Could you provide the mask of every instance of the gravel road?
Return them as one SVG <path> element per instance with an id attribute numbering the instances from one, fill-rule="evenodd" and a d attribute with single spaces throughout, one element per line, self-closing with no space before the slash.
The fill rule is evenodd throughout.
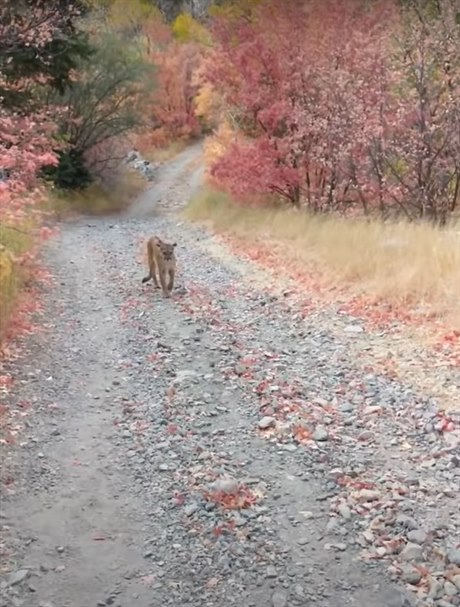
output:
<path id="1" fill-rule="evenodd" d="M 176 213 L 200 181 L 199 146 L 193 146 L 161 169 L 154 186 L 122 217 L 78 220 L 65 225 L 47 251 L 47 261 L 55 283 L 46 297 L 45 332 L 31 337 L 26 358 L 10 364 L 17 385 L 8 398 L 24 427 L 17 447 L 1 446 L 2 466 L 0 521 L 0 607 L 180 607 L 296 607 L 408 607 L 412 605 L 460 606 L 459 495 L 460 466 L 458 416 L 442 417 L 436 399 L 369 369 L 359 356 L 373 340 L 353 318 L 322 313 L 310 319 L 298 314 L 285 288 L 277 289 L 259 270 L 230 253 L 209 234 L 182 221 Z M 173 298 L 165 301 L 152 284 L 142 285 L 141 243 L 152 232 L 178 243 L 179 274 Z"/>

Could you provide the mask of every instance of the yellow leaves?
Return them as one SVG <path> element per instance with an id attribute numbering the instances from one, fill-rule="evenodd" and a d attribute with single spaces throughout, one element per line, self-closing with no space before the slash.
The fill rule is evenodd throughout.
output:
<path id="1" fill-rule="evenodd" d="M 218 127 L 214 134 L 206 139 L 204 144 L 203 155 L 206 166 L 211 166 L 214 162 L 226 152 L 230 144 L 236 141 L 237 133 L 234 131 L 229 122 L 224 120 Z"/>
<path id="2" fill-rule="evenodd" d="M 212 16 L 221 16 L 228 19 L 237 19 L 243 16 L 243 15 L 249 18 L 252 16 L 253 12 L 264 0 L 228 0 L 222 4 L 210 6 L 209 13 Z"/>
<path id="3" fill-rule="evenodd" d="M 140 29 L 149 19 L 161 17 L 158 9 L 147 0 L 131 0 L 127 3 L 126 0 L 104 0 L 107 18 L 109 22 L 114 28 L 123 30 L 127 28 Z"/>
<path id="4" fill-rule="evenodd" d="M 219 122 L 222 114 L 222 101 L 220 96 L 212 85 L 208 83 L 201 86 L 197 94 L 194 99 L 195 107 L 195 112 L 198 117 L 211 126 L 213 126 Z"/>
<path id="5" fill-rule="evenodd" d="M 181 13 L 174 21 L 172 25 L 172 31 L 175 38 L 181 42 L 192 42 L 190 41 L 198 42 L 205 45 L 211 45 L 211 38 L 210 34 L 205 27 L 201 24 L 188 13 Z"/>
<path id="6" fill-rule="evenodd" d="M 14 302 L 16 289 L 16 277 L 14 269 L 14 258 L 12 253 L 4 245 L 0 244 L 0 339 L 5 331 Z"/>
<path id="7" fill-rule="evenodd" d="M 408 170 L 407 162 L 402 158 L 394 158 L 391 164 L 392 168 L 387 170 L 387 173 L 391 175 L 393 173 L 397 174 L 401 176 L 405 176 L 407 174 Z"/>
<path id="8" fill-rule="evenodd" d="M 9 283 L 13 270 L 13 258 L 11 253 L 5 246 L 0 244 L 0 292 L 2 292 L 2 288 L 5 283 Z"/>

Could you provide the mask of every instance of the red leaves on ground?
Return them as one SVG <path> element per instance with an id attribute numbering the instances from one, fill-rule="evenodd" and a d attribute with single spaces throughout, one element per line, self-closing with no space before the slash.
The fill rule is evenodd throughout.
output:
<path id="1" fill-rule="evenodd" d="M 344 484 L 343 482 L 342 485 L 347 485 L 347 486 L 356 490 L 371 490 L 375 489 L 376 486 L 374 482 L 367 481 L 363 481 L 355 480 L 350 477 L 342 477 L 347 480 Z"/>
<path id="2" fill-rule="evenodd" d="M 232 510 L 240 510 L 249 508 L 258 502 L 257 496 L 246 487 L 240 486 L 234 493 L 227 493 L 223 491 L 215 491 L 205 492 L 204 495 L 205 499 L 218 505 L 225 509 Z"/>
<path id="3" fill-rule="evenodd" d="M 308 442 L 312 440 L 312 431 L 308 428 L 304 426 L 296 424 L 292 426 L 292 432 L 294 437 L 296 441 L 300 443 L 304 443 Z"/>
<path id="4" fill-rule="evenodd" d="M 293 260 L 289 263 L 284 252 L 260 242 L 254 241 L 249 242 L 239 238 L 220 234 L 221 238 L 235 254 L 245 257 L 267 269 L 277 272 L 281 266 L 287 276 L 297 283 L 291 294 L 296 296 L 294 307 L 306 316 L 327 308 L 332 303 L 339 304 L 337 312 L 360 320 L 368 331 L 398 334 L 407 329 L 419 331 L 422 335 L 428 331 L 434 335 L 446 330 L 432 312 L 417 312 L 409 307 L 395 304 L 369 297 L 353 294 L 351 286 L 344 285 L 340 288 L 330 286 L 317 270 L 308 267 Z M 453 367 L 460 367 L 460 331 L 453 330 L 442 334 L 441 340 L 433 346 L 434 352 L 441 353 L 446 364 Z M 398 374 L 395 361 L 388 358 L 382 364 L 382 369 L 389 378 L 396 378 Z"/>
<path id="5" fill-rule="evenodd" d="M 219 537 L 226 533 L 232 533 L 235 531 L 236 527 L 236 522 L 232 519 L 230 519 L 217 525 L 212 529 L 212 533 L 215 537 Z"/>
<path id="6" fill-rule="evenodd" d="M 189 284 L 188 289 L 187 298 L 183 298 L 179 299 L 179 305 L 183 313 L 199 318 L 206 321 L 206 323 L 223 329 L 221 318 L 221 312 L 219 307 L 214 300 L 209 291 L 195 284 Z"/>
<path id="7" fill-rule="evenodd" d="M 438 427 L 440 432 L 450 432 L 454 430 L 455 428 L 455 424 L 453 420 L 449 415 L 444 412 L 439 412 L 437 415 L 440 421 Z"/>
<path id="8" fill-rule="evenodd" d="M 143 420 L 137 420 L 132 424 L 131 428 L 132 432 L 136 434 L 141 434 L 146 430 L 147 430 L 149 425 L 147 421 Z"/>
<path id="9" fill-rule="evenodd" d="M 439 341 L 433 345 L 433 349 L 437 356 L 441 355 L 451 367 L 460 368 L 460 331 L 454 330 L 442 335 Z"/>
<path id="10" fill-rule="evenodd" d="M 175 492 L 173 499 L 174 504 L 177 506 L 183 506 L 185 503 L 185 498 L 184 494 L 177 492 Z"/>
<path id="11" fill-rule="evenodd" d="M 12 387 L 14 383 L 14 381 L 13 377 L 9 374 L 3 374 L 5 375 L 0 375 L 0 392 L 8 393 L 9 391 Z"/>
<path id="12" fill-rule="evenodd" d="M 442 336 L 442 338 L 443 342 L 447 343 L 456 344 L 460 341 L 460 331 L 454 330 Z"/>
<path id="13" fill-rule="evenodd" d="M 120 307 L 120 318 L 121 322 L 127 322 L 129 315 L 130 311 L 139 307 L 140 305 L 140 300 L 135 297 L 128 297 L 123 303 Z"/>
<path id="14" fill-rule="evenodd" d="M 268 380 L 262 380 L 254 389 L 255 393 L 260 396 L 261 395 L 265 392 L 268 387 L 269 387 L 270 383 Z"/>

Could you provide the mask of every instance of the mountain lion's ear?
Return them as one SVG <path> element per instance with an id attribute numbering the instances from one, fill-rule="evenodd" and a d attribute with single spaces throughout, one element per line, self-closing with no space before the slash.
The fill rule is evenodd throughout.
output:
<path id="1" fill-rule="evenodd" d="M 172 242 L 172 246 L 174 249 L 177 245 L 178 244 L 174 242 L 173 244 Z"/>

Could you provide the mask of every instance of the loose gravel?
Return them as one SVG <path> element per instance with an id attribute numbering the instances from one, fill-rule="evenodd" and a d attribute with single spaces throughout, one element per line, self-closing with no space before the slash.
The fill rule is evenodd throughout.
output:
<path id="1" fill-rule="evenodd" d="M 45 312 L 47 332 L 30 337 L 27 356 L 10 364 L 17 383 L 8 398 L 21 428 L 19 444 L 2 446 L 0 607 L 152 607 L 163 606 L 326 607 L 460 606 L 459 415 L 444 413 L 435 398 L 360 364 L 358 353 L 367 336 L 356 329 L 356 319 L 324 310 L 306 318 L 296 310 L 288 292 L 272 289 L 259 270 L 223 250 L 207 232 L 181 221 L 175 214 L 199 180 L 188 164 L 199 156 L 199 147 L 193 147 L 159 171 L 156 184 L 125 217 L 79 220 L 65 226 L 50 247 L 47 260 L 55 278 Z M 144 272 L 139 253 L 144 238 L 153 233 L 178 243 L 179 274 L 173 297 L 168 301 L 151 285 L 140 285 Z"/>

